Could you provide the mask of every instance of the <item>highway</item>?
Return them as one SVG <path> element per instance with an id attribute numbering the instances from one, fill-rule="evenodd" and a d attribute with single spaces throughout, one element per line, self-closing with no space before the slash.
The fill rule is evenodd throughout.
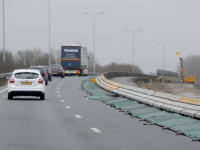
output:
<path id="1" fill-rule="evenodd" d="M 193 140 L 185 136 L 178 136 L 173 132 L 169 130 L 163 130 L 159 127 L 154 125 L 143 125 L 144 122 L 136 118 L 132 118 L 128 115 L 123 115 L 125 114 L 99 101 L 87 99 L 87 94 L 80 89 L 82 81 L 89 77 L 74 77 L 66 77 L 63 79 L 59 77 L 54 77 L 52 82 L 46 87 L 46 100 L 40 100 L 36 98 L 25 97 L 15 98 L 12 100 L 7 100 L 7 95 L 6 86 L 0 87 L 0 149 L 3 150 L 78 150 L 154 150 L 159 149 L 166 150 L 170 149 L 181 150 L 194 150 L 199 149 L 200 143 L 191 141 Z"/>

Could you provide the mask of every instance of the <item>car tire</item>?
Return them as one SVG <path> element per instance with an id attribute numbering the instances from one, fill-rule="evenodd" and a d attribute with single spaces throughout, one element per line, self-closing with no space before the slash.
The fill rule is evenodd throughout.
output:
<path id="1" fill-rule="evenodd" d="M 45 93 L 40 96 L 40 100 L 45 100 Z"/>
<path id="2" fill-rule="evenodd" d="M 8 99 L 11 100 L 13 99 L 13 96 L 12 95 L 8 93 Z"/>
<path id="3" fill-rule="evenodd" d="M 48 81 L 47 82 L 46 80 L 45 85 L 48 85 Z"/>
<path id="4" fill-rule="evenodd" d="M 64 78 L 64 75 L 61 75 L 61 78 Z"/>

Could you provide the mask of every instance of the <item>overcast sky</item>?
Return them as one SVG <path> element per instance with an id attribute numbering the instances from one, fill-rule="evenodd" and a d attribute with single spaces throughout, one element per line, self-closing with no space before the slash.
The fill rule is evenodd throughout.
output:
<path id="1" fill-rule="evenodd" d="M 163 50 L 162 46 L 156 43 L 172 43 L 166 46 L 165 57 L 165 65 L 170 67 L 166 67 L 166 70 L 176 70 L 175 66 L 179 64 L 179 58 L 174 54 L 180 50 L 183 57 L 193 54 L 200 55 L 200 0 L 51 0 L 51 48 L 60 49 L 61 44 L 67 44 L 80 43 L 88 47 L 88 51 L 93 51 L 93 35 L 92 16 L 83 14 L 84 12 L 91 13 L 97 13 L 104 12 L 104 14 L 95 17 L 96 58 L 102 66 L 111 62 L 128 63 L 132 63 L 133 57 L 133 41 L 132 32 L 127 32 L 125 29 L 135 30 L 142 29 L 141 31 L 135 33 L 135 64 L 141 67 L 145 73 L 154 72 L 158 69 L 161 69 L 163 64 Z M 19 50 L 38 48 L 48 53 L 48 4 L 49 0 L 5 0 L 5 18 L 6 50 L 12 51 L 13 53 Z M 3 49 L 3 8 L 3 0 L 0 0 L 0 49 Z M 117 60 L 122 59 L 121 62 Z"/>

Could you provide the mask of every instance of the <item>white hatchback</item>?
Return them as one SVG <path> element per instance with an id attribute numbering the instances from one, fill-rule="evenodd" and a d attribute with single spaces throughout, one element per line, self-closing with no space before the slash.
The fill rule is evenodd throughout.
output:
<path id="1" fill-rule="evenodd" d="M 19 69 L 13 71 L 12 75 L 8 81 L 8 99 L 13 99 L 13 96 L 33 96 L 40 97 L 41 100 L 44 100 L 45 98 L 45 82 L 42 77 L 39 70 L 27 69 Z"/>

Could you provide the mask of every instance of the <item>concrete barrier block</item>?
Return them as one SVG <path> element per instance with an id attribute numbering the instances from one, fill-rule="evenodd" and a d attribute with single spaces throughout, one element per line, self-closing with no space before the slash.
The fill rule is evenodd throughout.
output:
<path id="1" fill-rule="evenodd" d="M 171 106 L 170 105 L 169 110 L 173 112 L 180 113 L 181 111 L 185 109 L 186 108 L 183 108 L 175 106 Z"/>
<path id="2" fill-rule="evenodd" d="M 160 106 L 160 108 L 167 110 L 169 110 L 169 108 L 173 105 L 164 104 L 166 103 L 161 103 Z"/>
<path id="3" fill-rule="evenodd" d="M 153 104 L 154 107 L 161 108 L 161 105 L 164 103 L 156 102 Z"/>
<path id="4" fill-rule="evenodd" d="M 195 112 L 195 117 L 198 118 L 200 118 L 200 112 L 196 113 Z"/>
<path id="5" fill-rule="evenodd" d="M 182 97 L 180 96 L 167 93 L 156 92 L 152 95 L 154 96 L 162 98 L 167 99 L 174 101 L 180 101 L 178 100 Z"/>
<path id="6" fill-rule="evenodd" d="M 195 114 L 198 113 L 199 113 L 199 111 L 187 109 L 183 109 L 185 110 L 181 110 L 180 113 L 181 114 L 187 115 L 188 116 L 195 117 Z"/>
<path id="7" fill-rule="evenodd" d="M 200 100 L 192 98 L 182 97 L 181 97 L 179 101 L 181 102 L 188 103 L 196 105 L 200 105 Z"/>
<path id="8" fill-rule="evenodd" d="M 158 103 L 157 102 L 152 100 L 148 100 L 147 99 L 146 104 L 153 106 L 154 103 Z"/>

